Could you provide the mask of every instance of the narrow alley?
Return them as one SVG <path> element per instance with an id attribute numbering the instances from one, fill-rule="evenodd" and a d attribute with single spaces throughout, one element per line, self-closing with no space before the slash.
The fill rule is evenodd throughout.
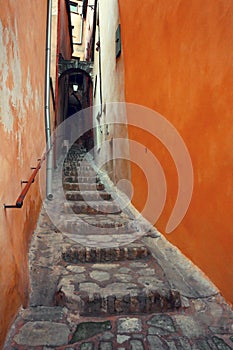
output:
<path id="1" fill-rule="evenodd" d="M 21 310 L 13 326 L 4 350 L 53 349 L 109 350 L 122 349 L 142 350 L 151 349 L 232 349 L 233 339 L 233 312 L 210 281 L 175 248 L 170 244 L 150 225 L 145 230 L 145 222 L 139 223 L 133 215 L 133 208 L 129 204 L 122 209 L 118 200 L 114 199 L 114 186 L 108 186 L 110 192 L 105 190 L 103 174 L 95 172 L 93 160 L 86 160 L 83 146 L 73 144 L 64 162 L 63 173 L 63 185 L 67 202 L 62 204 L 63 210 L 58 213 L 63 230 L 59 231 L 50 220 L 46 210 L 46 202 L 41 212 L 38 224 L 32 239 L 30 254 L 30 273 L 32 289 L 29 307 Z M 54 211 L 58 203 L 52 203 Z"/>

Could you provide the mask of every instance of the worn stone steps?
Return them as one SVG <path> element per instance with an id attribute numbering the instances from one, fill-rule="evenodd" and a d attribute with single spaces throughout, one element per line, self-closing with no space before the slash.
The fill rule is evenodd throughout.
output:
<path id="1" fill-rule="evenodd" d="M 93 164 L 92 164 L 84 159 L 83 160 L 75 161 L 74 160 L 70 161 L 64 161 L 63 164 L 63 169 L 71 170 L 79 168 L 83 168 L 87 170 L 93 170 Z"/>
<path id="2" fill-rule="evenodd" d="M 105 186 L 101 183 L 84 183 L 84 182 L 80 184 L 75 182 L 64 182 L 63 185 L 64 190 L 69 191 L 95 191 L 95 190 L 99 191 L 103 191 L 105 188 Z"/>
<path id="3" fill-rule="evenodd" d="M 80 245 L 75 245 L 67 249 L 63 250 L 62 255 L 62 259 L 66 262 L 75 264 L 80 263 L 105 263 L 117 261 L 132 260 L 144 259 L 150 256 L 150 252 L 146 246 L 141 243 L 134 242 L 127 245 L 129 246 L 114 247 L 102 248 L 96 247 L 94 248 L 84 247 Z"/>
<path id="4" fill-rule="evenodd" d="M 84 201 L 71 201 L 73 202 L 68 202 L 64 203 L 64 209 L 65 213 L 86 214 L 94 215 L 95 214 L 114 214 L 116 215 L 121 213 L 121 210 L 119 206 L 115 204 L 110 201 L 92 201 L 91 204 Z"/>
<path id="5" fill-rule="evenodd" d="M 102 191 L 86 191 L 82 190 L 82 192 L 74 191 L 67 191 L 66 194 L 66 199 L 70 201 L 96 201 L 111 200 L 112 198 L 110 194 L 106 192 Z"/>
<path id="6" fill-rule="evenodd" d="M 97 173 L 93 170 L 87 170 L 78 168 L 76 169 L 65 169 L 63 172 L 65 176 L 70 176 L 87 177 L 93 177 L 97 176 Z"/>
<path id="7" fill-rule="evenodd" d="M 125 251 L 120 249 L 119 250 L 118 260 L 110 260 L 106 263 L 106 257 L 116 257 L 115 250 L 99 250 L 98 260 L 93 262 L 92 250 L 90 250 L 88 255 L 82 256 L 82 260 L 87 257 L 89 263 L 80 263 L 80 259 L 78 265 L 70 265 L 70 261 L 66 259 L 69 265 L 66 265 L 67 274 L 60 279 L 54 298 L 56 305 L 65 306 L 69 309 L 79 311 L 80 315 L 100 315 L 139 314 L 157 312 L 163 312 L 169 310 L 175 310 L 181 306 L 181 301 L 179 292 L 171 289 L 169 283 L 164 277 L 163 272 L 159 265 L 148 255 L 146 259 L 145 255 L 150 252 L 146 249 L 140 251 L 141 256 L 135 256 L 128 246 Z M 129 257 L 133 257 L 131 261 Z"/>
<path id="8" fill-rule="evenodd" d="M 98 176 L 84 176 L 86 177 L 82 176 L 64 176 L 63 181 L 64 183 L 68 182 L 73 183 L 95 183 L 99 182 L 99 180 Z"/>
<path id="9" fill-rule="evenodd" d="M 4 347 L 5 350 L 43 350 L 47 349 L 72 350 L 109 350 L 186 349 L 192 350 L 203 349 L 232 349 L 232 313 L 215 288 L 196 271 L 169 243 L 155 233 L 156 242 L 149 238 L 141 240 L 140 228 L 143 232 L 144 223 L 124 212 L 118 214 L 68 213 L 59 212 L 59 220 L 64 224 L 64 228 L 72 228 L 70 233 L 56 229 L 46 212 L 42 211 L 38 226 L 32 238 L 32 244 L 30 252 L 31 293 L 29 309 L 22 309 L 12 328 L 10 336 Z M 104 188 L 98 183 L 88 183 L 64 182 L 64 189 L 69 192 L 83 190 L 83 185 L 87 191 L 95 191 L 96 187 L 102 192 Z M 72 165 L 75 161 L 75 156 L 81 152 L 73 152 Z M 134 231 L 135 224 L 138 228 L 139 238 Z M 80 146 L 74 145 L 74 150 L 80 150 Z M 54 211 L 59 203 L 54 201 Z"/>
<path id="10" fill-rule="evenodd" d="M 79 160 L 81 161 L 73 160 L 68 160 L 70 161 L 65 160 L 63 164 L 64 169 L 68 168 L 69 169 L 77 169 L 77 167 L 82 167 L 86 169 L 86 170 L 93 169 L 93 168 L 90 162 L 85 160 Z"/>
<path id="11" fill-rule="evenodd" d="M 121 210 L 115 203 L 111 202 L 111 195 L 103 190 L 104 186 L 98 182 L 98 177 L 89 164 L 84 167 L 76 167 L 74 161 L 71 165 L 67 162 L 65 168 L 65 172 L 64 181 L 64 187 L 67 191 L 66 198 L 69 202 L 65 203 L 65 212 L 67 216 L 64 225 L 67 237 L 72 241 L 77 243 L 63 249 L 62 258 L 67 272 L 59 281 L 54 299 L 56 305 L 61 305 L 73 310 L 78 310 L 81 315 L 112 315 L 125 313 L 129 314 L 155 312 L 159 312 L 169 309 L 173 309 L 180 306 L 180 296 L 178 292 L 171 290 L 169 283 L 165 278 L 159 265 L 152 259 L 149 249 L 140 241 L 136 241 L 136 237 L 141 234 L 135 231 L 132 220 L 128 217 L 121 214 Z M 71 213 L 77 214 L 77 219 Z M 99 192 L 95 190 L 98 185 Z"/>
<path id="12" fill-rule="evenodd" d="M 77 215 L 73 215 L 70 219 L 66 218 L 64 222 L 64 226 L 71 232 L 80 232 L 85 234 L 86 232 L 90 232 L 90 228 L 93 228 L 93 230 L 96 230 L 96 235 L 101 234 L 100 230 L 97 230 L 102 228 L 105 229 L 110 229 L 109 234 L 112 234 L 114 232 L 117 234 L 122 233 L 127 233 L 134 232 L 135 228 L 132 222 L 128 220 L 113 220 L 113 216 L 118 217 L 115 215 L 110 215 L 112 214 L 104 215 L 104 219 L 98 220 L 98 217 L 102 215 L 101 214 L 95 217 L 96 220 L 92 220 L 91 221 L 89 217 L 79 218 L 78 220 L 73 216 Z M 116 230 L 115 231 L 111 230 L 112 229 Z"/>

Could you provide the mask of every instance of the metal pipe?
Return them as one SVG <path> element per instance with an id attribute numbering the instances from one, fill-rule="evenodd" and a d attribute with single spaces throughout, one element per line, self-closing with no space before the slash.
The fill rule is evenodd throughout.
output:
<path id="1" fill-rule="evenodd" d="M 53 160 L 52 151 L 51 132 L 50 109 L 50 71 L 51 49 L 51 33 L 52 11 L 52 0 L 48 0 L 47 5 L 47 19 L 46 42 L 46 51 L 45 74 L 45 124 L 46 146 L 47 157 L 46 172 L 46 196 L 49 200 L 53 199 L 52 188 L 52 158 Z"/>

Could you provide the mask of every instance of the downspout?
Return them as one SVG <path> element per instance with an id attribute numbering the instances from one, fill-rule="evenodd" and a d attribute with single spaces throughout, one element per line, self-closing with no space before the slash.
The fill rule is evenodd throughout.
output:
<path id="1" fill-rule="evenodd" d="M 48 0 L 47 5 L 47 19 L 46 42 L 46 51 L 45 74 L 45 124 L 46 146 L 47 159 L 46 166 L 46 195 L 47 199 L 51 200 L 53 199 L 52 188 L 52 180 L 53 160 L 51 134 L 50 108 L 50 68 L 51 46 L 51 32 L 52 10 L 52 0 Z"/>

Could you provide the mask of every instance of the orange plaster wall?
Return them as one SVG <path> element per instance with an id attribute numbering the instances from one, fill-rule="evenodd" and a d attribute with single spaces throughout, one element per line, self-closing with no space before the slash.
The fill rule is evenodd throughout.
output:
<path id="1" fill-rule="evenodd" d="M 232 86 L 233 77 L 232 64 L 233 43 L 232 39 L 233 17 L 233 4 L 231 0 L 197 0 L 193 1 L 179 0 L 148 0 L 143 2 L 135 0 L 119 0 L 122 35 L 125 64 L 125 86 L 126 100 L 152 108 L 169 120 L 179 132 L 186 144 L 191 156 L 194 172 L 194 192 L 188 212 L 178 228 L 166 237 L 207 274 L 218 287 L 229 302 L 233 303 L 233 259 L 232 248 L 233 244 L 232 219 L 232 139 L 232 103 L 233 99 Z M 130 127 L 130 137 L 135 139 L 153 151 L 162 164 L 167 179 L 168 193 L 165 208 L 156 225 L 163 234 L 177 195 L 177 176 L 175 166 L 168 152 L 159 141 L 139 130 Z M 140 210 L 148 189 L 141 171 L 132 165 L 132 178 L 135 192 L 133 202 Z"/>
<path id="2" fill-rule="evenodd" d="M 60 11 L 59 26 L 60 26 L 59 33 L 59 38 L 58 36 L 59 44 L 60 48 L 59 53 L 61 53 L 64 59 L 67 60 L 71 59 L 72 53 L 72 49 L 70 44 L 69 27 L 69 23 L 66 5 L 66 0 L 59 0 Z"/>
<path id="3" fill-rule="evenodd" d="M 36 166 L 38 158 L 42 155 L 45 146 L 44 127 L 44 85 L 46 24 L 47 8 L 46 1 L 36 0 L 11 1 L 7 0 L 0 0 L 0 8 L 4 8 L 0 15 L 1 58 L 0 62 L 0 138 L 1 142 L 0 157 L 1 170 L 0 179 L 0 281 L 1 289 L 0 312 L 0 349 L 2 347 L 7 331 L 20 305 L 27 305 L 30 288 L 28 270 L 28 247 L 31 235 L 35 227 L 41 204 L 38 176 L 29 191 L 21 209 L 4 209 L 3 204 L 14 204 L 22 189 L 21 180 L 28 180 L 32 172 L 31 167 Z"/>

